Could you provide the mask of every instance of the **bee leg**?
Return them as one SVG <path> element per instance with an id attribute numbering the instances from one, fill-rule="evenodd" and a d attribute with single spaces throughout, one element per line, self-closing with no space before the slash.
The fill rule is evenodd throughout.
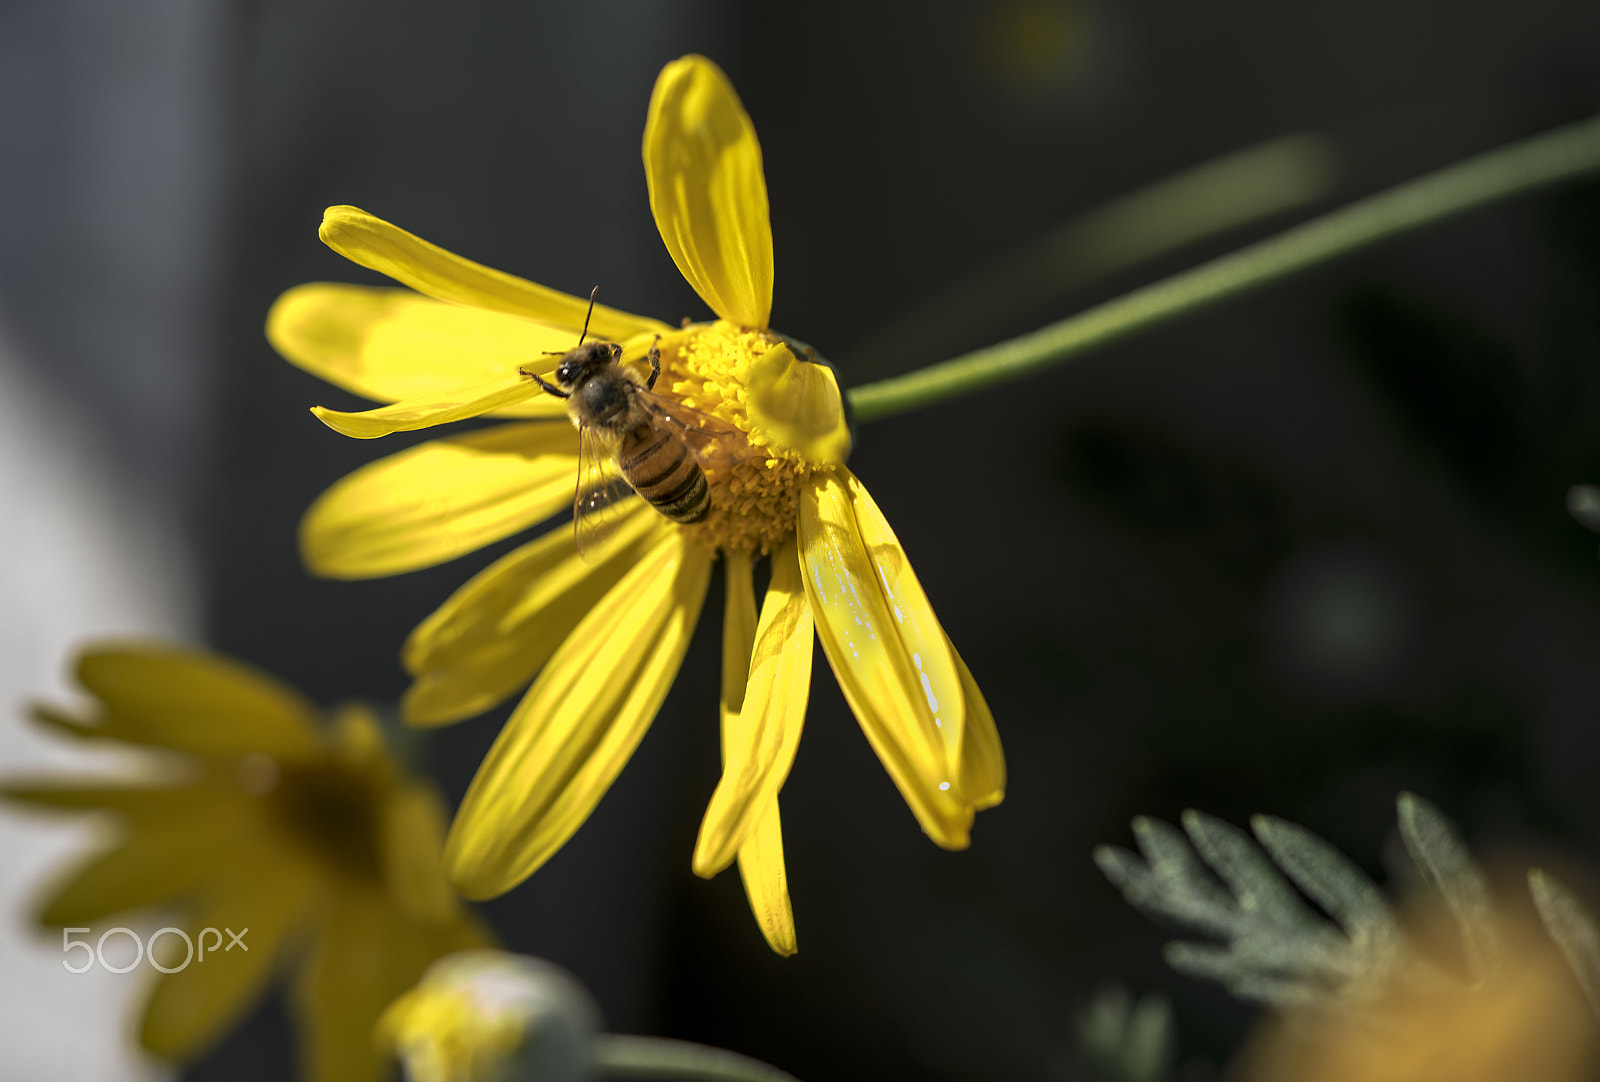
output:
<path id="1" fill-rule="evenodd" d="M 659 377 L 661 369 L 661 357 L 659 346 L 660 335 L 657 335 L 648 354 L 648 359 L 651 365 L 651 373 L 647 380 L 646 389 L 652 390 Z"/>
<path id="2" fill-rule="evenodd" d="M 570 397 L 570 393 L 562 390 L 558 387 L 547 382 L 537 374 L 518 368 L 521 374 L 535 381 L 545 392 L 560 398 L 565 399 Z"/>

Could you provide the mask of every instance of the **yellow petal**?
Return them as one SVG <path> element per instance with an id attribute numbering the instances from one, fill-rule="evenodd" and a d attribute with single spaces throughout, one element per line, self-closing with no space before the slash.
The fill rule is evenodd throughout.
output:
<path id="1" fill-rule="evenodd" d="M 167 815 L 142 817 L 143 822 L 124 831 L 113 846 L 92 857 L 52 891 L 39 912 L 39 923 L 49 926 L 85 925 L 127 910 L 171 900 L 213 874 L 218 850 L 237 846 L 237 836 L 243 827 L 237 808 L 194 799 L 169 807 Z"/>
<path id="2" fill-rule="evenodd" d="M 755 361 L 745 382 L 748 394 L 746 405 L 752 424 L 779 445 L 799 452 L 812 462 L 835 464 L 844 462 L 851 450 L 851 438 L 834 372 L 825 365 L 797 358 L 787 345 L 780 344 Z"/>
<path id="3" fill-rule="evenodd" d="M 290 1004 L 301 1035 L 302 1077 L 310 1082 L 380 1082 L 390 1076 L 373 1032 L 386 1006 L 415 983 L 432 961 L 448 953 L 487 945 L 486 936 L 465 916 L 443 925 L 418 923 L 396 908 L 385 894 L 365 889 L 347 889 L 336 900 L 306 962 L 293 983 Z"/>
<path id="4" fill-rule="evenodd" d="M 790 539 L 773 554 L 771 579 L 757 628 L 741 639 L 749 671 L 748 684 L 740 688 L 742 705 L 736 712 L 729 710 L 728 677 L 733 658 L 730 632 L 725 630 L 723 740 L 724 771 L 702 822 L 692 864 L 696 874 L 710 878 L 729 865 L 774 804 L 791 766 L 799 741 L 809 695 L 814 624 L 800 572 L 797 545 Z M 735 597 L 734 562 L 730 556 L 729 606 Z M 742 590 L 749 597 L 748 556 Z M 753 599 L 747 605 L 754 615 Z"/>
<path id="5" fill-rule="evenodd" d="M 778 802 L 775 789 L 753 815 L 753 826 L 738 843 L 737 857 L 747 897 L 761 932 L 771 948 L 784 957 L 794 954 L 797 948 L 792 909 L 787 888 Z M 765 693 L 746 682 L 752 654 L 760 650 L 750 553 L 734 552 L 724 555 L 727 566 L 727 598 L 725 608 L 721 706 L 724 760 L 728 761 L 731 744 L 741 744 L 740 711 L 753 702 L 745 692 L 755 689 L 765 703 Z M 696 873 L 706 875 L 722 870 L 728 860 L 709 871 L 701 870 L 700 849 L 708 835 L 704 823 L 696 856 Z M 791 545 L 773 559 L 797 567 L 795 548 Z M 805 696 L 802 692 L 798 713 L 803 717 Z M 762 612 L 763 626 L 769 621 L 770 612 Z M 808 629 L 807 662 L 809 672 L 809 634 Z M 769 588 L 768 607 L 774 596 Z"/>
<path id="6" fill-rule="evenodd" d="M 740 873 L 751 908 L 764 937 L 772 950 L 785 957 L 797 952 L 797 938 L 786 878 L 778 800 L 774 796 L 768 803 L 755 828 L 739 850 L 738 859 Z"/>
<path id="7" fill-rule="evenodd" d="M 571 503 L 577 478 L 576 432 L 565 422 L 523 422 L 493 427 L 425 443 L 361 467 L 334 484 L 315 501 L 300 524 L 301 555 L 311 572 L 329 578 L 353 579 L 391 575 L 441 563 L 511 535 L 557 513 Z"/>
<path id="8" fill-rule="evenodd" d="M 341 703 L 332 709 L 329 728 L 330 743 L 337 758 L 352 766 L 371 770 L 380 777 L 388 778 L 393 776 L 393 763 L 378 714 L 368 703 L 356 701 Z"/>
<path id="9" fill-rule="evenodd" d="M 69 712 L 43 704 L 30 704 L 25 712 L 33 721 L 59 735 L 77 739 L 94 740 L 116 737 L 104 731 L 103 726 L 73 715 Z"/>
<path id="10" fill-rule="evenodd" d="M 487 898 L 510 889 L 540 867 L 583 822 L 623 766 L 656 713 L 678 669 L 700 611 L 709 577 L 711 557 L 681 530 L 676 537 L 656 547 L 633 568 L 574 630 L 516 709 L 480 767 L 460 807 L 447 842 L 445 858 L 452 880 L 468 898 Z"/>
<path id="11" fill-rule="evenodd" d="M 861 539 L 894 619 L 892 628 L 912 666 L 919 690 L 945 747 L 948 776 L 953 776 L 958 770 L 964 743 L 965 699 L 948 640 L 890 525 L 859 480 L 842 466 L 837 469 L 853 502 Z"/>
<path id="12" fill-rule="evenodd" d="M 440 923 L 450 918 L 459 904 L 444 875 L 441 857 L 445 833 L 446 812 L 438 793 L 429 785 L 415 781 L 405 781 L 395 786 L 382 803 L 380 824 L 383 865 L 388 893 L 400 910 L 414 919 L 431 923 Z"/>
<path id="13" fill-rule="evenodd" d="M 317 753 L 320 746 L 313 705 L 280 682 L 241 663 L 201 651 L 154 645 L 130 644 L 93 650 L 80 657 L 77 679 L 107 706 L 106 734 L 120 739 L 160 745 L 204 755 L 237 755 L 256 752 L 272 756 L 298 757 Z"/>
<path id="14" fill-rule="evenodd" d="M 411 634 L 402 652 L 403 665 L 416 679 L 401 703 L 404 717 L 412 725 L 447 724 L 485 711 L 528 683 L 581 619 L 651 547 L 674 528 L 641 501 L 633 501 L 613 535 L 583 558 L 577 554 L 571 529 L 560 526 L 497 561 L 459 589 Z"/>
<path id="15" fill-rule="evenodd" d="M 396 402 L 505 381 L 523 365 L 538 366 L 548 352 L 563 353 L 577 344 L 576 331 L 484 309 L 458 307 L 403 289 L 324 283 L 297 286 L 278 298 L 268 316 L 266 333 L 273 346 L 292 363 L 346 390 L 381 402 Z M 500 415 L 553 417 L 565 414 L 561 400 L 543 394 L 499 411 Z"/>
<path id="16" fill-rule="evenodd" d="M 983 810 L 995 806 L 1003 800 L 1006 782 L 1006 768 L 998 731 L 988 705 L 964 661 L 951 643 L 950 651 L 960 676 L 965 706 L 966 723 L 964 728 L 962 753 L 955 786 L 963 798 L 972 804 L 975 810 Z"/>
<path id="17" fill-rule="evenodd" d="M 725 553 L 726 583 L 723 634 L 720 706 L 725 755 L 727 729 L 730 719 L 737 717 L 743 703 L 757 628 L 757 613 L 754 599 L 752 555 L 748 550 Z"/>
<path id="18" fill-rule="evenodd" d="M 138 817 L 153 817 L 191 814 L 197 800 L 214 799 L 219 790 L 209 785 L 162 787 L 140 785 L 120 785 L 102 786 L 87 784 L 77 779 L 51 781 L 41 780 L 10 782 L 0 786 L 0 796 L 16 802 L 47 808 L 81 810 L 112 810 Z"/>
<path id="19" fill-rule="evenodd" d="M 434 392 L 367 411 L 338 411 L 319 406 L 311 407 L 311 412 L 332 429 L 344 435 L 360 439 L 379 438 L 396 432 L 416 430 L 488 414 L 527 402 L 536 396 L 547 397 L 534 381 L 513 373 L 487 385 Z"/>
<path id="20" fill-rule="evenodd" d="M 326 209 L 319 234 L 322 241 L 345 257 L 438 300 L 520 316 L 565 329 L 575 336 L 583 325 L 589 302 L 462 258 L 352 206 L 337 206 Z M 596 303 L 589 326 L 591 336 L 619 342 L 638 334 L 667 333 L 669 326 Z"/>
<path id="21" fill-rule="evenodd" d="M 643 143 L 643 157 L 652 212 L 663 239 L 682 275 L 718 316 L 746 327 L 765 328 L 770 315 L 773 283 L 772 238 L 760 147 L 752 124 L 727 77 L 709 60 L 700 56 L 688 56 L 668 64 L 658 78 L 650 102 Z"/>
<path id="22" fill-rule="evenodd" d="M 902 636 L 909 630 L 925 633 L 921 616 L 892 606 L 879 576 L 879 562 L 892 562 L 887 552 L 872 560 L 856 511 L 860 493 L 845 470 L 816 475 L 801 493 L 799 533 L 807 593 L 825 655 L 863 731 L 922 827 L 936 843 L 948 849 L 966 846 L 973 809 L 951 789 L 951 770 L 944 739 L 930 704 L 934 696 L 947 719 L 959 697 L 941 688 L 931 696 L 932 678 L 940 672 L 940 662 L 924 639 L 918 638 L 920 672 Z M 941 633 L 934 623 L 943 666 L 954 669 Z M 904 558 L 892 581 L 903 586 Z"/>
<path id="23" fill-rule="evenodd" d="M 148 1002 L 141 1030 L 142 1045 L 160 1057 L 182 1060 L 195 1056 L 226 1033 L 266 990 L 286 946 L 309 915 L 315 879 L 307 866 L 287 857 L 252 848 L 250 873 L 235 865 L 206 887 L 191 918 L 180 923 L 198 949 L 203 934 L 207 953 L 178 972 L 161 975 Z M 162 962 L 171 968 L 180 965 L 184 955 L 181 942 L 167 943 L 168 936 L 160 938 L 162 952 L 177 951 Z M 241 942 L 230 949 L 229 929 L 241 936 Z"/>

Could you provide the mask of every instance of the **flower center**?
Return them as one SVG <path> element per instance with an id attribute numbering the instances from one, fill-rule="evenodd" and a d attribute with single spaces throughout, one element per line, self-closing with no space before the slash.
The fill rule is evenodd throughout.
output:
<path id="1" fill-rule="evenodd" d="M 711 506 L 705 521 L 689 527 L 707 547 L 716 550 L 768 553 L 796 530 L 800 494 L 807 478 L 825 464 L 812 462 L 796 450 L 777 445 L 750 423 L 747 384 L 752 365 L 781 341 L 773 334 L 720 322 L 696 325 L 661 342 L 663 371 L 655 392 L 731 425 L 740 435 L 734 446 L 723 448 L 730 456 L 708 456 L 705 463 Z"/>
<path id="2" fill-rule="evenodd" d="M 266 796 L 284 826 L 299 843 L 324 860 L 334 872 L 372 881 L 382 881 L 383 875 L 376 796 L 371 778 L 338 763 L 316 762 L 297 764 L 284 764 L 273 788 Z"/>

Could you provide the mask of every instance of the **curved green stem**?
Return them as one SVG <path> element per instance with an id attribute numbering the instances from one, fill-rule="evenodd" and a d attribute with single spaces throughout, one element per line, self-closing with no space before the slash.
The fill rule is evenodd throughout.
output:
<path id="1" fill-rule="evenodd" d="M 1272 237 L 1092 308 L 1034 332 L 902 375 L 852 388 L 847 393 L 857 422 L 874 420 L 950 398 L 1068 360 L 1124 336 L 1379 241 L 1506 197 L 1600 170 L 1600 118 L 1593 118 L 1490 151 L 1369 197 Z"/>
<path id="2" fill-rule="evenodd" d="M 702 1082 L 798 1082 L 793 1076 L 760 1061 L 723 1049 L 673 1039 L 626 1035 L 606 1034 L 595 1039 L 594 1054 L 602 1076 L 614 1078 L 681 1079 Z"/>
<path id="3" fill-rule="evenodd" d="M 991 327 L 1015 326 L 1016 318 L 1095 280 L 1264 218 L 1296 209 L 1329 195 L 1339 169 L 1332 142 L 1321 135 L 1302 134 L 1285 136 L 1217 158 L 1120 196 L 1070 221 L 1039 229 L 1034 238 L 933 293 L 831 358 L 846 370 L 866 373 L 874 377 L 949 356 L 949 350 L 983 344 Z"/>

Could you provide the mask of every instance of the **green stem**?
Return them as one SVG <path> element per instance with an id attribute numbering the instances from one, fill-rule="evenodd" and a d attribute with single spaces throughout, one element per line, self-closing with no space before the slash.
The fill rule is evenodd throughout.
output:
<path id="1" fill-rule="evenodd" d="M 723 1049 L 673 1039 L 607 1034 L 596 1039 L 595 1056 L 602 1075 L 613 1078 L 684 1079 L 702 1082 L 798 1082 L 793 1076 L 760 1061 Z"/>
<path id="2" fill-rule="evenodd" d="M 1015 318 L 1091 282 L 1231 229 L 1297 208 L 1329 195 L 1338 169 L 1330 140 L 1304 134 L 1287 136 L 1215 159 L 1121 196 L 1069 222 L 1039 230 L 1032 240 L 930 295 L 831 359 L 847 371 L 877 376 L 950 355 L 948 351 L 984 343 L 989 327 L 1015 325 Z"/>
<path id="3" fill-rule="evenodd" d="M 1357 249 L 1502 198 L 1600 170 L 1600 118 L 1594 118 L 1491 151 L 1369 197 L 1272 237 L 1092 308 L 1034 332 L 896 377 L 852 388 L 847 392 L 857 421 L 876 420 L 1019 377 L 1075 357 L 1114 340 Z"/>

